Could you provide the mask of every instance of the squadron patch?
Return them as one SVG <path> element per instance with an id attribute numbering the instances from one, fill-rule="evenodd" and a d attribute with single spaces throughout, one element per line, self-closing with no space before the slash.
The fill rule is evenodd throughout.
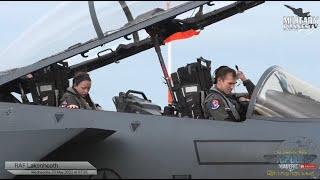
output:
<path id="1" fill-rule="evenodd" d="M 220 106 L 220 101 L 217 99 L 213 99 L 211 103 L 211 109 L 215 110 L 219 108 Z"/>

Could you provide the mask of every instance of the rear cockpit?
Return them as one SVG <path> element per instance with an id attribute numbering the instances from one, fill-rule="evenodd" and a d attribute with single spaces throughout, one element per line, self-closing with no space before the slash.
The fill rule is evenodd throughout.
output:
<path id="1" fill-rule="evenodd" d="M 59 106 L 59 99 L 65 91 L 67 87 L 69 87 L 68 73 L 69 69 L 66 63 L 58 63 L 45 68 L 44 68 L 33 73 L 28 74 L 4 86 L 3 87 L 1 93 L 4 99 L 7 99 L 13 101 L 13 97 L 15 97 L 15 102 L 19 102 L 25 104 L 41 105 L 52 106 Z M 16 94 L 17 98 L 13 94 Z"/>

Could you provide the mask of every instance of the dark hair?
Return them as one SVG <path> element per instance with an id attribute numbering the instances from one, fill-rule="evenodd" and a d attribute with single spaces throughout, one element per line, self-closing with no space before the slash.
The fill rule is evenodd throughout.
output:
<path id="1" fill-rule="evenodd" d="M 91 79 L 88 73 L 84 72 L 77 72 L 79 73 L 75 73 L 75 77 L 73 79 L 73 86 L 77 86 L 78 85 L 83 81 L 88 80 L 86 81 L 91 81 Z"/>
<path id="2" fill-rule="evenodd" d="M 235 79 L 236 77 L 236 71 L 233 69 L 227 66 L 221 66 L 215 70 L 214 74 L 215 74 L 214 78 L 214 82 L 212 83 L 216 84 L 217 83 L 217 79 L 220 78 L 224 79 L 227 74 L 232 73 L 232 75 Z"/>

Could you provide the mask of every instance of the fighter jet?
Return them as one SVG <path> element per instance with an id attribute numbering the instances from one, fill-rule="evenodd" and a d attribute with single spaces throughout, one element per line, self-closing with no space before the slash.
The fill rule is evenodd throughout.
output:
<path id="1" fill-rule="evenodd" d="M 192 30 L 203 30 L 208 26 L 264 3 L 259 1 L 241 1 L 207 12 L 199 13 L 195 16 L 179 20 L 179 15 L 204 6 L 211 6 L 210 1 L 194 1 L 180 4 L 167 10 L 158 8 L 149 10 L 133 19 L 129 5 L 122 1 L 120 3 L 129 21 L 120 28 L 110 33 L 106 33 L 102 30 L 93 2 L 89 2 L 88 6 L 96 38 L 72 46 L 61 52 L 24 67 L 14 69 L 1 73 L 0 80 L 0 138 L 2 146 L 0 153 L 0 178 L 26 178 L 22 176 L 14 176 L 4 169 L 4 161 L 88 161 L 98 169 L 98 174 L 87 178 L 254 178 L 267 178 L 274 171 L 279 170 L 279 163 L 297 164 L 318 163 L 320 152 L 317 148 L 320 140 L 318 135 L 320 111 L 320 91 L 277 66 L 270 67 L 261 77 L 253 93 L 247 112 L 245 121 L 237 122 L 204 119 L 194 116 L 191 108 L 191 114 L 182 115 L 184 104 L 177 92 L 189 93 L 199 86 L 176 87 L 172 85 L 162 58 L 161 48 L 165 40 L 176 33 Z M 148 99 L 144 93 L 134 89 L 118 95 L 114 100 L 118 112 L 106 111 L 93 111 L 78 109 L 73 110 L 59 107 L 59 99 L 69 85 L 69 81 L 77 71 L 85 70 L 89 72 L 120 61 L 151 48 L 155 49 L 169 89 L 174 98 L 172 106 L 175 113 L 167 115 Z M 105 46 L 121 38 L 129 39 L 132 34 L 133 43 L 119 44 L 116 49 L 106 48 L 103 55 L 99 52 L 97 57 L 69 66 L 68 61 L 72 56 L 80 55 L 84 56 L 96 47 Z M 210 68 L 210 61 L 199 58 L 200 67 Z M 143 39 L 138 35 L 142 31 L 148 32 L 148 37 Z M 295 153 L 302 148 L 304 153 L 297 158 Z M 122 100 L 128 100 L 131 104 L 121 104 Z M 21 95 L 21 100 L 15 97 L 14 93 Z M 55 176 L 55 178 L 66 178 L 66 176 Z M 143 96 L 139 99 L 136 94 Z"/>
<path id="2" fill-rule="evenodd" d="M 304 13 L 302 9 L 303 8 L 294 8 L 288 5 L 283 5 L 286 7 L 292 10 L 294 14 L 300 17 L 304 17 L 302 18 L 306 17 L 310 17 L 310 12 L 306 12 Z"/>

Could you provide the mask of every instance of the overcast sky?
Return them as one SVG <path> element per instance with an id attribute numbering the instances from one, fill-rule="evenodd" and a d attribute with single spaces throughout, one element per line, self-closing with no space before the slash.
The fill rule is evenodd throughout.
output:
<path id="1" fill-rule="evenodd" d="M 319 51 L 320 27 L 311 32 L 309 31 L 283 31 L 283 16 L 293 16 L 292 11 L 282 5 L 287 4 L 297 8 L 302 8 L 313 16 L 320 16 L 320 2 L 266 2 L 259 6 L 219 22 L 208 27 L 201 31 L 200 35 L 190 39 L 172 42 L 172 48 L 173 70 L 192 62 L 195 62 L 198 57 L 203 56 L 204 58 L 212 60 L 212 65 L 215 68 L 221 65 L 227 65 L 233 67 L 237 64 L 255 84 L 257 83 L 260 77 L 267 68 L 274 65 L 278 65 L 294 75 L 312 84 L 317 87 L 320 87 L 319 77 L 320 65 Z M 167 100 L 167 88 L 163 81 L 163 76 L 154 48 L 128 58 L 122 61 L 118 64 L 113 64 L 99 69 L 90 73 L 93 80 L 91 95 L 94 101 L 102 105 L 105 110 L 116 110 L 111 98 L 116 95 L 121 91 L 126 91 L 130 89 L 142 91 L 155 103 L 165 107 Z M 0 47 L 0 52 L 7 48 L 32 26 L 42 18 L 47 17 L 49 12 L 56 11 L 57 6 L 61 6 L 61 2 L 34 2 L 0 2 L 0 27 L 1 36 Z M 1 57 L 1 67 L 6 67 L 10 65 L 15 67 L 15 62 L 7 54 Z M 25 44 L 18 43 L 23 47 L 14 49 L 18 55 L 20 48 L 23 53 L 23 48 L 32 42 L 26 41 Z M 56 18 L 56 23 L 61 23 L 66 22 L 68 18 L 72 19 L 73 16 L 62 18 Z M 88 35 L 81 35 L 77 34 L 79 42 L 85 42 Z M 29 31 L 28 38 L 35 38 L 39 34 L 30 32 Z M 162 46 L 164 57 L 167 58 L 167 46 Z M 107 22 L 117 21 L 117 16 L 113 15 L 111 20 L 104 20 Z M 82 7 L 73 6 L 73 14 Z M 49 26 L 51 30 L 50 24 L 46 24 L 46 26 L 42 26 L 45 31 Z M 93 33 L 92 29 L 88 30 L 88 34 Z M 68 36 L 64 36 L 67 42 Z M 19 47 L 17 44 L 13 47 Z"/>

